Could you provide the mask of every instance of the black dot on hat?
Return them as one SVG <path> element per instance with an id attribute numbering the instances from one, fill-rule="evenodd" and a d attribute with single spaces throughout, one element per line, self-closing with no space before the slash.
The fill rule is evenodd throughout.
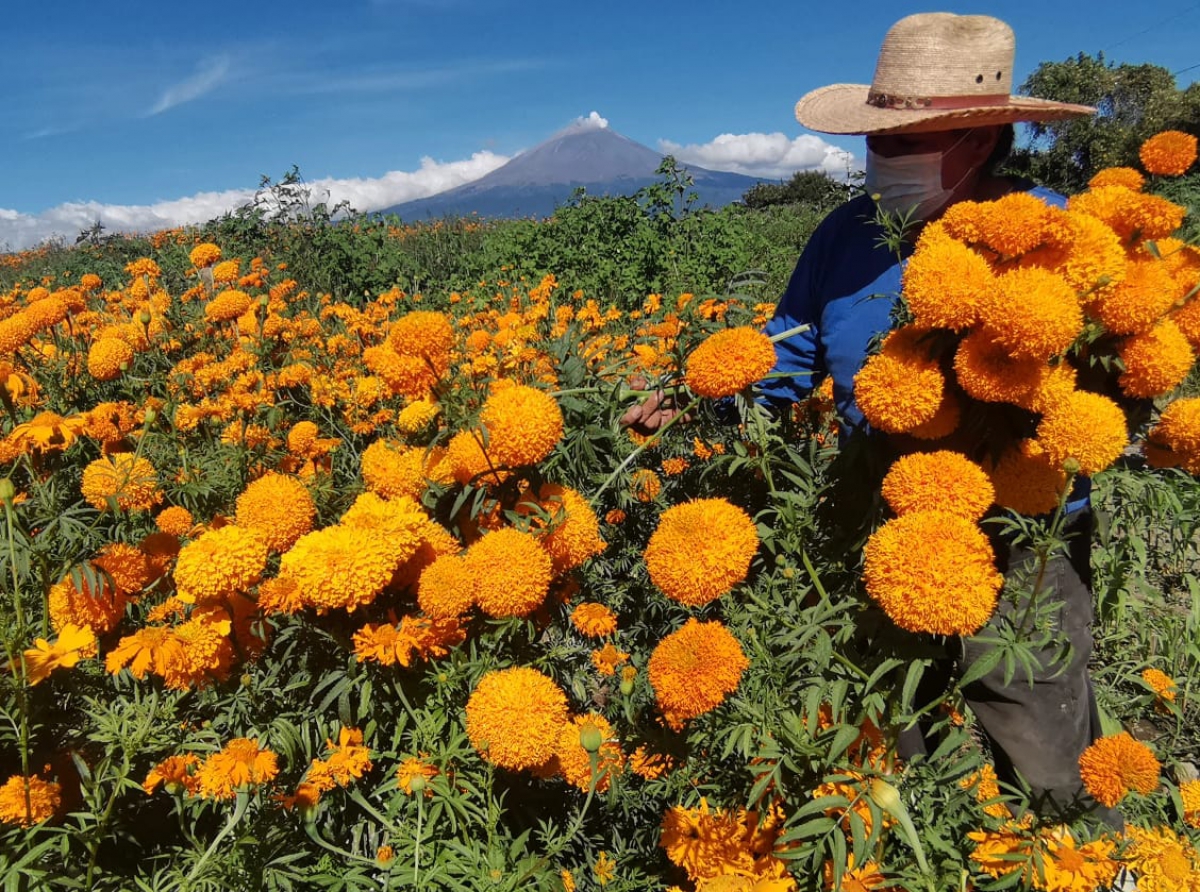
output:
<path id="1" fill-rule="evenodd" d="M 979 73 L 976 77 L 976 83 L 982 83 L 984 79 L 983 75 Z"/>
<path id="2" fill-rule="evenodd" d="M 997 71 L 995 76 L 997 81 L 1000 81 L 1002 78 L 1002 73 L 1001 71 Z"/>

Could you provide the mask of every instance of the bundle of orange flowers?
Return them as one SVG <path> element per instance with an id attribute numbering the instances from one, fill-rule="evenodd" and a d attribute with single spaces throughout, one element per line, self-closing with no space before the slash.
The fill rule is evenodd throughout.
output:
<path id="1" fill-rule="evenodd" d="M 992 612 L 1002 579 L 991 567 L 995 556 L 976 522 L 994 505 L 1032 516 L 1051 512 L 1067 498 L 1075 475 L 1093 475 L 1112 465 L 1129 445 L 1129 428 L 1136 426 L 1125 410 L 1169 395 L 1191 372 L 1200 342 L 1200 250 L 1174 237 L 1187 209 L 1141 190 L 1143 179 L 1136 171 L 1106 170 L 1061 209 L 1023 192 L 992 201 L 959 203 L 924 227 L 903 275 L 903 298 L 909 319 L 891 333 L 855 377 L 855 399 L 871 426 L 935 452 L 903 458 L 888 476 L 884 495 L 897 516 L 874 534 L 866 549 L 866 590 L 903 629 L 941 634 L 971 634 L 984 624 Z M 1148 435 L 1147 457 L 1154 464 L 1200 471 L 1200 400 L 1182 399 L 1168 405 Z M 1149 173 L 1177 175 L 1191 167 L 1196 158 L 1196 138 L 1168 132 L 1147 142 L 1141 155 Z"/>

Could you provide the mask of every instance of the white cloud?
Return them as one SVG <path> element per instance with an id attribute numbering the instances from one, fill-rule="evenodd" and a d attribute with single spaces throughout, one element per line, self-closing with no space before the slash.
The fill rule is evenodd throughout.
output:
<path id="1" fill-rule="evenodd" d="M 147 117 L 157 115 L 174 107 L 196 99 L 214 89 L 227 79 L 231 68 L 231 61 L 228 55 L 221 55 L 203 61 L 191 77 L 166 89 L 153 107 L 146 112 Z"/>
<path id="2" fill-rule="evenodd" d="M 100 221 L 108 232 L 133 232 L 144 233 L 211 220 L 248 202 L 254 195 L 254 189 L 235 189 L 218 192 L 202 192 L 187 197 L 145 205 L 114 205 L 88 201 L 66 203 L 37 214 L 26 214 L 0 207 L 0 249 L 23 250 L 55 237 L 71 243 L 79 233 Z M 310 181 L 312 203 L 325 201 L 330 207 L 345 200 L 356 210 L 366 212 L 378 210 L 407 201 L 429 196 L 477 179 L 506 162 L 509 158 L 484 150 L 462 161 L 439 162 L 423 157 L 419 170 L 410 172 L 393 171 L 376 178 L 322 179 Z"/>
<path id="3" fill-rule="evenodd" d="M 587 117 L 581 117 L 576 119 L 575 124 L 582 129 L 606 129 L 609 124 L 608 120 L 600 115 L 597 111 L 593 110 Z"/>
<path id="4" fill-rule="evenodd" d="M 664 139 L 659 139 L 659 148 L 665 154 L 672 154 L 681 162 L 694 164 L 706 168 L 774 179 L 784 179 L 801 170 L 819 170 L 842 180 L 855 166 L 852 154 L 813 135 L 802 135 L 791 139 L 782 132 L 770 133 L 722 134 L 707 143 L 683 145 Z"/>

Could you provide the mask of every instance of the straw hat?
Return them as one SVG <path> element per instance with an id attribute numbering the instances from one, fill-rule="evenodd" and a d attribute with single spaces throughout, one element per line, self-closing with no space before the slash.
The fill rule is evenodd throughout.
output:
<path id="1" fill-rule="evenodd" d="M 935 131 L 1020 122 L 1045 122 L 1094 113 L 1092 107 L 1011 95 L 1015 44 L 1014 34 L 1008 25 L 992 16 L 925 13 L 906 17 L 893 25 L 884 38 L 872 85 L 836 84 L 809 92 L 795 106 L 796 119 L 805 127 L 820 132 L 840 134 L 872 134 Z"/>

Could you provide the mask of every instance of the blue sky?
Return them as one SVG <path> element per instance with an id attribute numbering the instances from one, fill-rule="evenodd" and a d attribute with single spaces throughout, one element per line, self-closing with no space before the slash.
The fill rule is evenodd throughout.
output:
<path id="1" fill-rule="evenodd" d="M 5 86 L 6 138 L 0 142 L 0 246 L 20 247 L 58 226 L 68 235 L 78 220 L 101 215 L 114 227 L 144 228 L 216 215 L 257 185 L 260 174 L 279 176 L 292 165 L 365 211 L 472 179 L 592 111 L 628 137 L 705 165 L 772 176 L 821 164 L 829 144 L 862 155 L 860 140 L 806 135 L 792 117 L 792 105 L 805 91 L 832 82 L 869 82 L 882 35 L 902 15 L 931 9 L 999 15 L 1017 34 L 1017 83 L 1043 61 L 1102 50 L 1112 62 L 1155 62 L 1176 73 L 1181 87 L 1200 74 L 1200 7 L 1191 0 L 958 3 L 860 2 L 853 5 L 796 2 L 544 2 L 537 0 L 269 0 L 192 4 L 54 0 L 9 4 L 0 76 Z"/>

